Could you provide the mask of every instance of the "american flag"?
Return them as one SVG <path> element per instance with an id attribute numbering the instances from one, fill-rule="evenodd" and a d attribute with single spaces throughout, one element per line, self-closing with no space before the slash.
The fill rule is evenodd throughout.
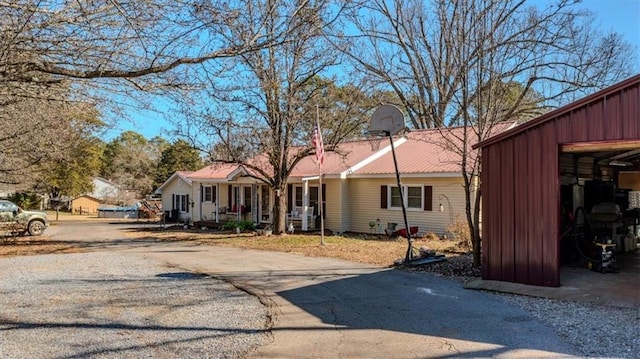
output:
<path id="1" fill-rule="evenodd" d="M 319 124 L 317 124 L 314 128 L 313 132 L 312 141 L 312 145 L 314 146 L 316 154 L 315 155 L 316 160 L 320 165 L 323 164 L 324 158 L 324 150 L 322 136 L 319 126 Z"/>

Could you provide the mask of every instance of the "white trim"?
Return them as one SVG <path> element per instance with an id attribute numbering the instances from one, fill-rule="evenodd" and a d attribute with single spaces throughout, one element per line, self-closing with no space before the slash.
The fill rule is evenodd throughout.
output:
<path id="1" fill-rule="evenodd" d="M 163 189 L 177 177 L 178 177 L 187 183 L 188 185 L 192 185 L 192 181 L 191 178 L 184 176 L 178 172 L 174 172 L 161 186 L 156 189 L 155 193 L 161 194 Z"/>
<path id="2" fill-rule="evenodd" d="M 376 152 L 372 155 L 368 157 L 351 167 L 344 171 L 340 173 L 340 179 L 345 179 L 349 176 L 353 175 L 357 171 L 367 165 L 373 162 L 391 151 L 391 143 L 382 149 Z M 404 143 L 408 141 L 406 137 L 402 137 L 394 142 L 394 147 L 397 148 Z"/>
<path id="3" fill-rule="evenodd" d="M 243 166 L 238 166 L 238 167 L 229 173 L 226 177 L 227 180 L 230 181 L 237 180 L 237 177 L 247 175 L 247 172 Z"/>
<path id="4" fill-rule="evenodd" d="M 402 187 L 403 200 L 405 204 L 405 209 L 408 211 L 424 211 L 424 195 L 425 197 L 424 189 L 424 185 L 414 184 L 403 184 Z M 420 205 L 417 207 L 409 207 L 408 194 L 408 187 L 415 187 L 420 188 Z M 403 208 L 400 206 L 392 206 L 392 189 L 399 186 L 396 184 L 387 184 L 387 210 L 400 210 Z"/>
<path id="5" fill-rule="evenodd" d="M 306 177 L 302 177 L 301 180 L 304 182 L 308 181 L 312 181 L 319 180 L 320 176 L 319 175 L 315 175 L 315 176 Z"/>

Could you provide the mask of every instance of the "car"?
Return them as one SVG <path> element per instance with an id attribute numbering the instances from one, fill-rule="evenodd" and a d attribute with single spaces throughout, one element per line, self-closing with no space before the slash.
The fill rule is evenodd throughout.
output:
<path id="1" fill-rule="evenodd" d="M 37 211 L 28 211 L 24 210 L 9 200 L 0 200 L 0 232 L 8 232 L 14 235 L 21 235 L 28 234 L 32 236 L 41 236 L 49 225 L 49 221 L 45 212 Z"/>

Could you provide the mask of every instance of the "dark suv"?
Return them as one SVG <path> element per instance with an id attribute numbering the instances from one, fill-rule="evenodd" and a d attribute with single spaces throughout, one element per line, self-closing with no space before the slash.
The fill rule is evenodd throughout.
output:
<path id="1" fill-rule="evenodd" d="M 15 234 L 23 235 L 27 233 L 33 236 L 38 236 L 42 234 L 49 225 L 46 212 L 36 211 L 27 211 L 23 210 L 18 206 L 12 202 L 7 200 L 0 200 L 0 231 Z"/>

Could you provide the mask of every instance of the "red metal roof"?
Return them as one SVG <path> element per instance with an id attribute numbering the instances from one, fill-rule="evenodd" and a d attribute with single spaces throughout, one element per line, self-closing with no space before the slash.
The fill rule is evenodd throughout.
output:
<path id="1" fill-rule="evenodd" d="M 459 173 L 462 159 L 459 149 L 462 142 L 464 127 L 451 128 L 416 130 L 401 136 L 393 137 L 400 172 L 406 174 Z M 326 152 L 321 172 L 326 176 L 336 176 L 346 172 L 350 175 L 390 175 L 395 174 L 393 159 L 389 144 L 389 138 L 381 140 L 378 150 L 373 151 L 369 140 L 348 141 L 340 144 L 335 152 Z M 192 173 L 188 177 L 194 179 L 227 180 L 238 171 L 243 170 L 258 176 L 256 171 L 238 164 L 216 163 Z M 297 178 L 316 176 L 319 172 L 314 156 L 307 156 L 298 163 L 289 176 Z M 259 156 L 248 162 L 258 167 L 264 168 L 267 173 L 269 165 L 263 156 Z M 514 123 L 502 123 L 491 129 L 494 133 L 503 131 L 512 127 Z M 470 145 L 476 142 L 472 139 L 473 135 L 468 135 Z"/>
<path id="2" fill-rule="evenodd" d="M 231 173 L 240 168 L 240 165 L 231 163 L 214 163 L 203 168 L 188 175 L 189 178 L 194 179 L 211 179 L 226 180 Z"/>
<path id="3" fill-rule="evenodd" d="M 460 172 L 461 156 L 455 152 L 446 148 L 447 143 L 443 138 L 441 130 L 429 129 L 431 130 L 419 130 L 411 132 L 405 135 L 405 141 L 400 137 L 394 138 L 395 149 L 399 172 L 406 174 L 431 173 L 451 173 Z M 390 151 L 378 159 L 357 170 L 355 174 L 360 175 L 370 175 L 395 174 L 395 169 L 393 161 L 393 153 Z"/>
<path id="4" fill-rule="evenodd" d="M 371 143 L 365 139 L 358 141 L 351 141 L 340 144 L 336 152 L 325 152 L 324 162 L 322 166 L 322 173 L 325 175 L 337 175 L 353 167 L 371 156 L 376 152 L 371 149 Z M 290 175 L 292 177 L 305 177 L 318 175 L 318 168 L 313 156 L 308 156 L 299 162 Z M 387 138 L 380 143 L 380 150 L 389 145 L 389 142 Z"/>
<path id="5" fill-rule="evenodd" d="M 457 127 L 453 128 L 443 128 L 415 130 L 405 135 L 406 141 L 396 145 L 396 154 L 399 172 L 406 174 L 460 173 L 462 161 L 462 140 L 464 136 L 465 127 Z M 391 150 L 382 157 L 356 171 L 356 175 L 374 175 L 395 174 L 395 170 Z M 496 125 L 491 129 L 492 133 L 500 133 L 513 127 L 513 122 L 504 122 Z M 469 146 L 477 142 L 473 133 L 468 133 Z M 476 151 L 471 152 L 471 160 L 476 155 Z M 394 142 L 400 140 L 399 136 Z"/>

